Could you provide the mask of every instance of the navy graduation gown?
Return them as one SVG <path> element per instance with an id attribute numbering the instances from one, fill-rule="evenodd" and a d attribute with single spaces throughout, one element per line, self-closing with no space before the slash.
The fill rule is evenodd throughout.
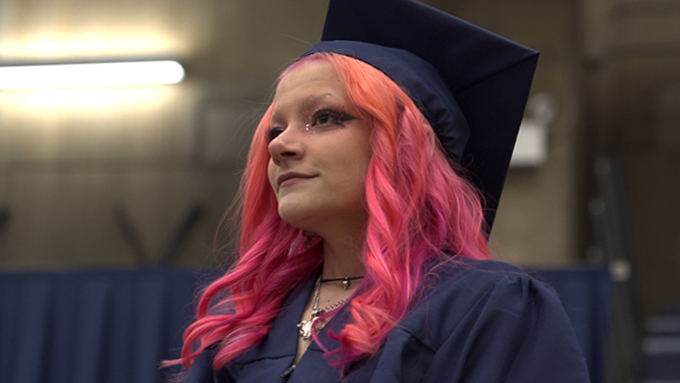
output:
<path id="1" fill-rule="evenodd" d="M 389 334 L 384 345 L 372 359 L 347 371 L 343 382 L 364 382 L 387 383 L 395 382 L 518 383 L 576 383 L 589 382 L 587 367 L 570 323 L 554 290 L 545 284 L 532 278 L 517 268 L 500 261 L 466 261 L 450 263 L 437 269 L 437 276 L 429 281 L 436 284 L 425 297 Z M 290 367 L 296 354 L 298 332 L 296 327 L 312 289 L 314 278 L 311 279 L 289 297 L 268 333 L 261 343 L 233 360 L 217 373 L 212 368 L 213 349 L 206 350 L 196 359 L 187 376 L 186 383 L 271 382 L 305 383 L 338 382 L 341 376 L 338 368 L 329 366 L 319 345 L 313 342 L 299 361 L 293 373 L 286 379 L 280 375 Z M 337 332 L 348 319 L 349 313 L 343 309 L 338 312 L 319 335 L 320 342 L 330 350 L 340 344 L 329 337 L 329 331 Z"/>

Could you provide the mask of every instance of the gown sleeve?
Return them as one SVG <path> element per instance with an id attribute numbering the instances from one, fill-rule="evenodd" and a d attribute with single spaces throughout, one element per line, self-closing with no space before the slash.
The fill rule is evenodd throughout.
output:
<path id="1" fill-rule="evenodd" d="M 212 367 L 213 353 L 210 349 L 205 349 L 194 361 L 186 376 L 185 383 L 214 383 L 214 372 Z"/>
<path id="2" fill-rule="evenodd" d="M 584 383 L 590 381 L 586 364 L 572 327 L 557 295 L 550 287 L 526 275 L 505 275 L 483 286 L 473 282 L 467 289 L 466 298 L 457 297 L 459 301 L 468 302 L 463 306 L 466 312 L 461 316 L 460 311 L 453 315 L 457 321 L 455 325 L 441 323 L 433 325 L 453 329 L 448 333 L 441 333 L 441 342 L 438 346 L 425 375 L 423 382 L 490 383 L 504 382 L 509 383 Z M 435 321 L 446 321 L 452 319 L 450 314 L 433 315 Z M 446 302 L 431 302 L 436 306 Z M 458 306 L 449 301 L 449 306 Z"/>

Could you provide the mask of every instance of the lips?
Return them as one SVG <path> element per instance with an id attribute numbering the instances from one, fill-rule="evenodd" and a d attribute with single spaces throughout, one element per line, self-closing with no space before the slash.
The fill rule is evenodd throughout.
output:
<path id="1" fill-rule="evenodd" d="M 288 172 L 280 175 L 277 179 L 277 184 L 279 187 L 285 182 L 289 180 L 300 179 L 308 179 L 313 178 L 316 176 L 301 173 L 293 172 Z"/>

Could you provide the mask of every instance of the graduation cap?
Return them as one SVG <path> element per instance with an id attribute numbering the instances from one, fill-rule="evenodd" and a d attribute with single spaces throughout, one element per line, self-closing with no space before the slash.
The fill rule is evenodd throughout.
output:
<path id="1" fill-rule="evenodd" d="M 467 169 L 466 177 L 484 193 L 486 201 L 485 218 L 490 232 L 500 197 L 537 62 L 539 53 L 427 5 L 411 0 L 331 0 L 327 14 L 321 41 L 310 48 L 303 56 L 319 52 L 332 52 L 356 58 L 379 69 L 404 89 L 419 107 L 432 126 L 443 147 L 450 157 Z"/>

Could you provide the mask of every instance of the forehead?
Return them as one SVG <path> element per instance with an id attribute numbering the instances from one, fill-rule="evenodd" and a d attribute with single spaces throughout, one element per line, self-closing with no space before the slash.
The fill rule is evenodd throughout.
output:
<path id="1" fill-rule="evenodd" d="M 287 106 L 292 103 L 303 103 L 320 98 L 331 98 L 343 100 L 345 96 L 345 90 L 334 68 L 330 63 L 324 62 L 312 62 L 295 69 L 286 75 L 278 84 L 274 98 L 274 102 L 276 109 Z"/>

